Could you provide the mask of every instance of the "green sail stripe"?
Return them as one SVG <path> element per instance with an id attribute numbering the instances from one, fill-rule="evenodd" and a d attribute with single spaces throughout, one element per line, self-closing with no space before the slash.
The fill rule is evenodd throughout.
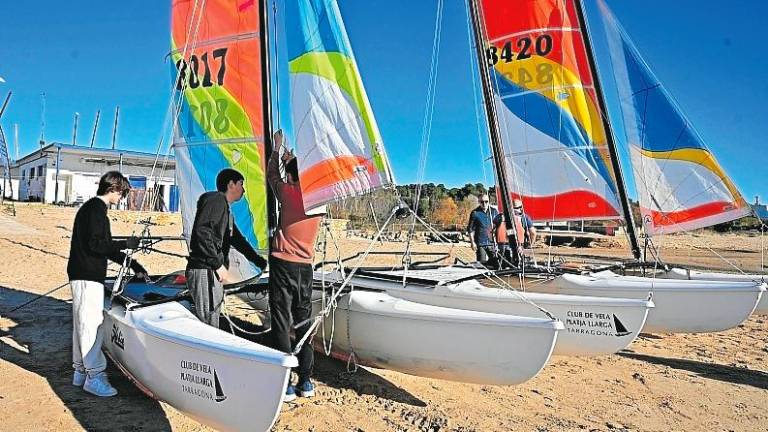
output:
<path id="1" fill-rule="evenodd" d="M 335 83 L 350 96 L 365 125 L 375 165 L 380 172 L 387 172 L 386 165 L 376 146 L 381 140 L 378 135 L 375 119 L 368 103 L 361 79 L 354 60 L 339 52 L 308 52 L 289 62 L 289 72 L 293 74 L 304 73 L 316 75 Z"/>
<path id="2" fill-rule="evenodd" d="M 235 138 L 244 138 L 252 141 L 239 144 L 225 145 L 216 145 L 216 147 L 231 166 L 236 168 L 245 175 L 249 185 L 257 185 L 246 187 L 245 197 L 253 219 L 253 230 L 260 248 L 265 248 L 268 244 L 268 234 L 263 222 L 267 220 L 266 181 L 261 154 L 249 118 L 240 103 L 223 86 L 189 88 L 184 89 L 184 96 L 190 107 L 197 107 L 190 113 L 200 128 L 207 136 L 207 142 Z M 182 55 L 174 54 L 174 63 L 180 59 Z M 235 151 L 240 152 L 240 158 L 236 157 Z M 194 141 L 187 140 L 187 144 L 195 144 Z M 199 169 L 205 169 L 205 167 L 195 167 Z"/>

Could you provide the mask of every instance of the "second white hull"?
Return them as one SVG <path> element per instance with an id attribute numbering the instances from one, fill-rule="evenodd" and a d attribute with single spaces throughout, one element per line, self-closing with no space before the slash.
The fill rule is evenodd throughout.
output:
<path id="1" fill-rule="evenodd" d="M 477 312 L 426 305 L 395 298 L 384 293 L 357 290 L 339 297 L 335 313 L 328 317 L 321 328 L 326 340 L 332 339 L 332 355 L 345 361 L 353 352 L 357 362 L 364 365 L 388 369 L 418 376 L 478 384 L 509 385 L 522 383 L 534 377 L 548 361 L 563 324 L 547 318 L 532 318 Z M 314 291 L 313 313 L 317 314 L 321 309 L 321 292 Z M 324 338 L 319 333 L 315 338 L 315 345 L 319 350 Z"/>
<path id="2" fill-rule="evenodd" d="M 639 334 L 654 303 L 646 298 L 642 300 L 524 292 L 485 287 L 474 279 L 456 284 L 436 284 L 431 287 L 413 284 L 403 286 L 401 282 L 364 276 L 354 276 L 352 282 L 354 286 L 385 291 L 392 296 L 424 304 L 483 312 L 533 317 L 546 317 L 545 313 L 530 303 L 538 305 L 562 322 L 565 328 L 558 336 L 553 355 L 576 356 L 595 356 L 612 354 L 627 347 Z M 329 273 L 325 278 L 337 278 L 339 274 Z M 421 275 L 418 271 L 408 272 L 417 277 Z M 455 268 L 446 271 L 457 272 Z"/>
<path id="3" fill-rule="evenodd" d="M 735 274 L 720 272 L 706 272 L 681 268 L 673 268 L 669 271 L 661 273 L 660 276 L 670 279 L 687 280 L 733 281 L 749 281 L 764 282 L 768 281 L 768 276 L 755 274 Z M 762 295 L 760 300 L 754 312 L 755 314 L 768 315 L 768 295 Z"/>
<path id="4" fill-rule="evenodd" d="M 650 311 L 643 331 L 653 333 L 693 333 L 722 331 L 735 327 L 748 318 L 755 308 L 765 288 L 756 282 L 743 282 L 691 281 L 618 275 L 611 272 L 600 272 L 592 274 L 587 278 L 571 275 L 564 275 L 554 280 L 558 283 L 548 285 L 544 288 L 553 292 L 565 294 L 644 299 L 651 291 L 656 308 Z"/>

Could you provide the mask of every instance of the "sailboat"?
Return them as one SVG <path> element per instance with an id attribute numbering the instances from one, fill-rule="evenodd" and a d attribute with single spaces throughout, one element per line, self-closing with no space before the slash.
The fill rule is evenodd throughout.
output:
<path id="1" fill-rule="evenodd" d="M 349 359 L 352 355 L 358 364 L 385 368 L 420 376 L 475 383 L 503 385 L 518 384 L 535 376 L 547 362 L 563 325 L 549 315 L 520 316 L 435 306 L 394 297 L 381 290 L 355 290 L 338 298 L 336 309 L 324 325 L 331 343 L 330 350 L 336 358 Z M 334 0 L 299 0 L 286 3 L 286 40 L 291 93 L 291 118 L 305 211 L 309 213 L 332 201 L 363 195 L 393 184 L 394 179 L 373 112 L 370 106 L 338 6 Z M 322 291 L 318 289 L 313 309 L 316 314 L 327 307 L 322 302 Z"/>
<path id="2" fill-rule="evenodd" d="M 481 67 L 491 64 L 489 74 L 481 74 L 486 95 L 485 104 L 502 211 L 507 213 L 511 199 L 522 199 L 527 214 L 537 221 L 631 218 L 629 203 L 594 61 L 582 3 L 574 0 L 506 1 L 468 1 L 479 45 L 489 47 L 478 60 Z M 751 314 L 765 289 L 758 282 L 744 281 L 719 282 L 670 280 L 617 275 L 607 271 L 584 275 L 565 274 L 562 268 L 527 267 L 521 259 L 517 264 L 525 271 L 526 298 L 544 293 L 643 300 L 652 292 L 655 306 L 648 314 L 643 330 L 653 332 L 713 332 L 735 327 Z M 492 301 L 493 295 L 483 298 L 484 289 L 462 290 L 457 288 L 461 275 L 451 276 L 456 269 L 445 268 L 432 272 L 431 290 L 420 289 L 418 301 L 443 306 L 472 308 L 484 311 L 497 311 L 500 306 Z M 384 286 L 385 275 L 368 273 L 354 277 L 355 286 Z M 417 300 L 409 291 L 398 290 L 396 283 L 390 283 L 387 293 Z M 576 329 L 562 334 L 560 344 L 570 335 L 574 344 L 579 343 L 582 332 Z M 561 319 L 565 323 L 582 321 L 570 319 L 575 312 L 572 307 Z M 402 272 L 391 277 L 408 278 Z M 636 241 L 631 249 L 640 253 Z M 631 231 L 634 225 L 630 221 L 626 228 Z M 408 274 L 419 278 L 411 269 Z M 437 289 L 440 284 L 451 288 Z"/>
<path id="3" fill-rule="evenodd" d="M 351 285 L 356 289 L 362 289 L 383 291 L 395 298 L 440 307 L 456 308 L 486 313 L 508 314 L 539 318 L 549 316 L 557 318 L 566 328 L 558 337 L 553 354 L 588 356 L 611 354 L 625 348 L 638 336 L 654 303 L 649 297 L 648 291 L 642 299 L 614 298 L 535 293 L 531 292 L 520 293 L 513 290 L 483 287 L 478 280 L 486 277 L 487 271 L 453 267 L 438 269 L 413 268 L 399 271 L 360 271 L 351 277 Z M 339 283 L 350 276 L 337 272 L 321 272 L 316 273 L 316 279 Z M 480 29 L 477 5 L 472 1 L 469 5 L 475 19 L 474 29 Z M 586 283 L 588 278 L 578 275 L 567 275 L 575 283 Z M 345 339 L 338 337 L 333 338 L 339 346 L 345 345 Z M 504 176 L 504 166 L 497 166 L 497 175 Z M 337 313 L 337 322 L 344 324 L 344 320 Z M 340 351 L 350 352 L 350 343 Z M 478 54 L 484 57 L 485 53 L 481 47 Z M 294 118 L 305 118 L 305 114 L 301 113 Z M 301 156 L 301 142 L 296 145 Z M 358 353 L 359 349 L 355 344 L 353 352 Z M 478 34 L 477 39 L 482 41 L 482 36 Z M 310 130 L 317 130 L 313 125 Z M 485 65 L 484 58 L 480 64 Z"/>
<path id="4" fill-rule="evenodd" d="M 194 217 L 195 201 L 202 192 L 215 189 L 215 176 L 222 168 L 233 167 L 243 173 L 249 181 L 243 201 L 233 207 L 233 214 L 244 235 L 257 250 L 267 247 L 267 206 L 264 164 L 270 117 L 266 1 L 209 0 L 201 3 L 190 0 L 173 0 L 171 11 L 172 51 L 170 55 L 175 89 L 170 103 L 175 122 L 174 145 L 183 200 L 182 204 L 185 232 L 189 232 Z M 120 278 L 105 285 L 108 290 L 104 307 L 105 351 L 118 367 L 145 393 L 170 405 L 200 422 L 222 431 L 269 430 L 277 419 L 291 370 L 298 365 L 296 357 L 239 337 L 203 323 L 189 310 L 183 275 L 172 274 L 150 283 L 138 282 L 122 284 Z M 241 255 L 235 253 L 230 257 L 233 273 L 243 280 L 252 279 L 256 272 Z"/>
<path id="5" fill-rule="evenodd" d="M 177 91 L 181 97 L 174 129 L 174 143 L 185 233 L 189 234 L 194 217 L 195 201 L 202 192 L 215 189 L 215 177 L 220 170 L 231 166 L 246 177 L 245 197 L 232 207 L 233 217 L 244 236 L 256 250 L 267 252 L 269 222 L 276 214 L 267 192 L 264 169 L 270 150 L 271 107 L 277 96 L 270 94 L 270 72 L 267 40 L 265 2 L 210 1 L 199 11 L 193 1 L 173 1 L 172 60 Z M 104 348 L 140 388 L 206 424 L 225 430 L 251 429 L 266 430 L 275 422 L 291 367 L 296 366 L 296 358 L 202 324 L 188 311 L 182 275 L 171 274 L 152 283 L 129 282 L 113 302 L 105 304 L 105 322 L 117 335 Z M 338 358 L 354 354 L 357 362 L 421 376 L 495 385 L 517 384 L 533 378 L 548 361 L 563 324 L 550 316 L 515 316 L 433 306 L 391 297 L 387 293 L 358 290 L 340 295 L 334 317 L 350 324 L 344 338 L 337 338 L 332 350 Z M 392 183 L 391 171 L 335 0 L 292 0 L 287 3 L 286 20 L 293 124 L 288 127 L 295 139 L 306 211 L 312 212 L 327 202 L 368 193 Z M 231 272 L 239 279 L 238 286 L 264 285 L 267 277 L 258 278 L 258 271 L 236 251 L 230 251 Z"/>
<path id="6" fill-rule="evenodd" d="M 531 6 L 524 14 L 509 2 L 486 0 L 482 2 L 488 35 L 490 61 L 494 63 L 495 101 L 504 147 L 504 168 L 515 174 L 506 178 L 508 194 L 523 201 L 525 212 L 535 221 L 598 219 L 623 219 L 631 240 L 633 252 L 638 259 L 640 252 L 615 141 L 598 74 L 583 2 L 575 0 L 548 0 L 519 3 Z M 720 282 L 670 280 L 618 275 L 606 271 L 589 275 L 587 283 L 577 284 L 563 276 L 557 277 L 548 285 L 536 285 L 532 289 L 565 294 L 641 298 L 651 290 L 656 306 L 649 314 L 644 330 L 658 332 L 706 332 L 723 330 L 736 326 L 751 314 L 765 289 L 759 283 L 738 281 Z"/>
<path id="7" fill-rule="evenodd" d="M 722 168 L 689 121 L 644 60 L 625 31 L 603 1 L 598 1 L 602 27 L 608 41 L 610 65 L 617 85 L 626 142 L 630 149 L 632 174 L 638 187 L 640 208 L 644 231 L 649 237 L 707 227 L 749 216 L 752 211 L 735 184 Z M 751 274 L 738 274 L 665 267 L 657 272 L 657 276 L 672 279 L 724 281 L 765 281 L 765 275 Z M 756 309 L 756 313 L 768 314 L 768 296 L 763 295 Z"/>

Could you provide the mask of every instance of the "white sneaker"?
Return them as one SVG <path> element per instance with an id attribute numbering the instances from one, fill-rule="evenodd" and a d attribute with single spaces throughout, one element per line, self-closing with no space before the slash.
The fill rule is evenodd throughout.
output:
<path id="1" fill-rule="evenodd" d="M 83 386 L 86 380 L 86 373 L 76 370 L 75 369 L 73 377 L 72 384 L 73 385 L 79 387 Z"/>
<path id="2" fill-rule="evenodd" d="M 85 381 L 83 389 L 87 392 L 100 397 L 109 397 L 117 394 L 117 390 L 111 386 L 107 379 L 106 374 L 102 372 L 93 377 L 88 376 Z"/>

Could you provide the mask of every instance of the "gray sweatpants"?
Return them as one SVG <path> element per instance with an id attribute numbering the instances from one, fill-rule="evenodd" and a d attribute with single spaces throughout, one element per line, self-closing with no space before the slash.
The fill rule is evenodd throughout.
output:
<path id="1" fill-rule="evenodd" d="M 187 285 L 193 300 L 197 317 L 203 322 L 217 328 L 219 327 L 219 318 L 221 309 L 223 302 L 223 286 L 212 270 L 206 269 L 186 269 Z"/>

